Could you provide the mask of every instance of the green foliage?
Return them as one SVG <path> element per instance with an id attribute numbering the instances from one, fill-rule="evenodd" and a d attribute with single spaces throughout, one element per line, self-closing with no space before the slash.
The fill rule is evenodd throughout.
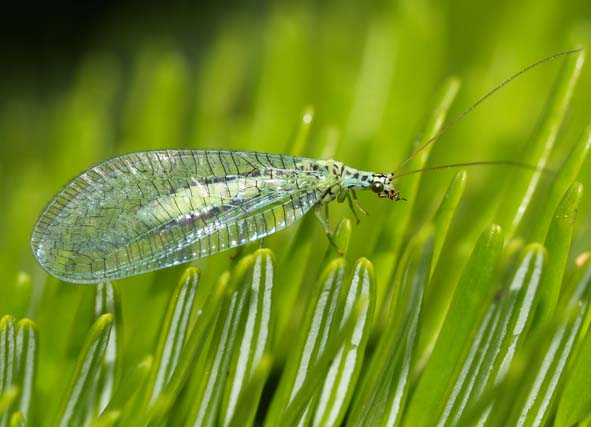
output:
<path id="1" fill-rule="evenodd" d="M 518 8 L 513 3 L 485 1 L 475 16 L 462 4 L 459 12 L 444 3 L 404 2 L 395 6 L 357 2 L 320 5 L 275 4 L 264 17 L 242 8 L 217 18 L 211 38 L 195 52 L 170 39 L 148 37 L 137 40 L 133 53 L 123 53 L 109 46 L 89 50 L 58 91 L 15 91 L 0 99 L 0 181 L 4 204 L 0 214 L 0 318 L 0 426 L 138 426 L 142 425 L 261 426 L 582 426 L 591 423 L 591 207 L 583 192 L 591 186 L 589 100 L 591 81 L 584 51 L 550 62 L 511 83 L 408 163 L 404 170 L 464 161 L 515 160 L 539 167 L 534 171 L 501 166 L 432 172 L 400 178 L 399 186 L 407 201 L 395 204 L 361 193 L 358 198 L 370 215 L 352 226 L 347 205 L 330 205 L 337 246 L 347 254 L 339 258 L 312 217 L 259 243 L 180 267 L 97 286 L 72 286 L 48 277 L 33 260 L 28 241 L 35 219 L 49 198 L 77 172 L 115 154 L 135 150 L 188 147 L 247 149 L 337 159 L 360 169 L 390 172 L 456 115 L 506 76 L 551 53 L 590 43 L 589 16 L 579 16 L 586 2 L 531 1 Z"/>

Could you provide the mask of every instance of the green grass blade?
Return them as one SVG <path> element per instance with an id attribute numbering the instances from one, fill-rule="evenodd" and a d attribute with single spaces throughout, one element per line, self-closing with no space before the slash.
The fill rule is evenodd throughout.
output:
<path id="1" fill-rule="evenodd" d="M 202 307 L 187 339 L 177 366 L 162 397 L 168 402 L 173 402 L 180 393 L 185 385 L 187 385 L 185 398 L 181 403 L 181 407 L 176 410 L 172 417 L 176 424 L 180 424 L 190 409 L 194 408 L 204 382 L 203 373 L 207 370 L 208 355 L 211 345 L 211 332 L 215 327 L 219 314 L 237 285 L 237 279 L 232 280 L 230 273 L 226 272 L 219 277 L 216 285 Z M 252 257 L 248 256 L 237 265 L 235 275 L 241 276 L 248 267 Z M 197 374 L 197 378 L 191 378 L 192 373 Z M 191 380 L 195 380 L 188 384 Z"/>
<path id="2" fill-rule="evenodd" d="M 39 349 L 39 338 L 36 324 L 32 321 L 28 319 L 22 319 L 17 323 L 16 350 L 16 367 L 17 381 L 20 391 L 17 405 L 18 405 L 17 411 L 27 420 L 31 420 L 31 409 L 33 405 L 34 391 L 37 374 L 37 360 Z"/>
<path id="3" fill-rule="evenodd" d="M 563 163 L 553 180 L 549 191 L 543 193 L 543 204 L 544 208 L 541 213 L 536 213 L 536 220 L 532 221 L 536 226 L 532 234 L 534 240 L 542 241 L 553 218 L 552 216 L 555 212 L 555 207 L 557 208 L 565 193 L 572 185 L 578 176 L 591 148 L 591 125 L 589 125 L 584 132 L 580 139 L 571 150 L 567 158 Z"/>
<path id="4" fill-rule="evenodd" d="M 32 283 L 31 276 L 23 272 L 19 272 L 16 277 L 16 281 L 10 303 L 11 308 L 8 312 L 13 314 L 17 318 L 21 318 L 28 315 L 29 311 L 32 289 Z"/>
<path id="5" fill-rule="evenodd" d="M 330 365 L 340 350 L 351 338 L 359 322 L 359 317 L 364 317 L 367 310 L 368 303 L 367 299 L 360 299 L 355 302 L 353 310 L 343 326 L 337 333 L 330 336 L 322 354 L 313 366 L 307 373 L 297 392 L 293 396 L 282 417 L 278 425 L 297 425 L 300 420 L 305 416 L 311 398 L 315 396 L 325 378 Z"/>
<path id="6" fill-rule="evenodd" d="M 469 351 L 460 370 L 440 417 L 437 422 L 437 426 L 454 425 L 463 425 L 456 419 L 463 414 L 468 400 L 471 397 L 478 374 L 483 368 L 483 364 L 486 356 L 490 350 L 495 330 L 499 322 L 500 313 L 498 301 L 493 301 L 489 307 L 474 337 Z M 487 406 L 482 404 L 482 411 Z"/>
<path id="7" fill-rule="evenodd" d="M 187 421 L 187 425 L 202 426 L 211 426 L 216 424 L 218 420 L 220 407 L 227 374 L 240 330 L 244 330 L 246 317 L 249 286 L 244 282 L 248 280 L 244 277 L 247 270 L 251 270 L 254 260 L 254 256 L 248 256 L 239 264 L 234 282 L 240 284 L 231 295 L 228 301 L 224 301 L 220 313 L 208 356 L 208 364 L 202 378 L 200 378 L 201 384 L 199 391 L 192 396 L 194 408 Z"/>
<path id="8" fill-rule="evenodd" d="M 545 114 L 540 126 L 535 136 L 527 146 L 525 154 L 520 160 L 528 164 L 542 168 L 546 167 L 551 151 L 556 141 L 557 136 L 568 109 L 574 89 L 580 75 L 585 57 L 585 51 L 580 51 L 566 58 L 563 70 L 557 81 L 552 95 L 547 104 Z M 516 232 L 530 203 L 541 178 L 541 171 L 529 172 L 521 170 L 513 170 L 509 175 L 502 200 L 497 211 L 497 221 L 506 231 L 509 240 Z"/>
<path id="9" fill-rule="evenodd" d="M 377 348 L 371 358 L 370 363 L 361 381 L 360 390 L 357 395 L 352 412 L 353 414 L 358 413 L 365 407 L 370 407 L 366 404 L 364 399 L 373 398 L 371 393 L 377 393 L 384 399 L 386 399 L 386 392 L 376 391 L 374 385 L 381 381 L 383 366 L 389 363 L 388 360 L 390 356 L 391 350 L 395 345 L 400 333 L 400 324 L 403 320 L 406 307 L 399 302 L 401 291 L 403 288 L 402 283 L 404 278 L 403 274 L 408 270 L 408 266 L 411 262 L 410 258 L 413 250 L 416 245 L 417 238 L 414 238 L 407 247 L 402 254 L 396 275 L 391 286 L 392 293 L 382 306 L 381 317 L 381 323 L 377 325 L 379 332 L 374 339 L 378 342 Z"/>
<path id="10" fill-rule="evenodd" d="M 0 416 L 2 416 L 4 421 L 4 416 L 9 413 L 12 406 L 17 399 L 20 391 L 17 386 L 10 386 L 0 394 Z"/>
<path id="11" fill-rule="evenodd" d="M 248 386 L 263 356 L 269 349 L 271 333 L 274 325 L 272 314 L 274 276 L 273 253 L 267 249 L 261 249 L 255 252 L 252 279 L 247 282 L 248 288 L 246 317 L 242 320 L 242 324 L 233 348 L 233 359 L 228 370 L 225 394 L 220 417 L 222 426 L 229 425 L 237 406 L 239 397 Z M 250 394 L 249 401 L 252 407 L 250 411 L 253 416 L 259 401 L 260 395 Z M 243 426 L 249 426 L 253 420 L 242 418 Z"/>
<path id="12" fill-rule="evenodd" d="M 350 402 L 363 362 L 364 353 L 373 322 L 376 295 L 375 286 L 375 277 L 372 264 L 367 259 L 362 258 L 353 265 L 353 274 L 348 289 L 343 289 L 344 299 L 341 303 L 344 307 L 344 312 L 341 316 L 341 326 L 350 317 L 356 301 L 368 300 L 359 316 L 352 334 L 339 351 L 326 374 L 326 379 L 320 391 L 316 408 L 311 425 L 316 426 L 340 425 Z M 332 330 L 336 333 L 334 326 Z"/>
<path id="13" fill-rule="evenodd" d="M 416 348 L 418 341 L 418 332 L 423 304 L 424 291 L 429 281 L 434 245 L 433 227 L 426 227 L 410 244 L 405 252 L 397 286 L 400 290 L 396 303 L 392 305 L 390 318 L 384 329 L 386 331 L 383 336 L 365 374 L 365 380 L 357 391 L 356 400 L 349 416 L 347 426 L 372 426 L 381 425 L 394 426 L 400 424 L 411 382 L 416 354 Z"/>
<path id="14" fill-rule="evenodd" d="M 95 316 L 98 317 L 104 314 L 111 313 L 113 316 L 113 320 L 111 330 L 103 363 L 95 384 L 96 390 L 94 390 L 96 414 L 100 414 L 107 406 L 112 399 L 120 379 L 120 374 L 123 357 L 122 343 L 123 331 L 123 323 L 121 315 L 121 308 L 120 298 L 116 288 L 109 282 L 105 283 L 99 283 L 96 288 L 95 305 Z"/>
<path id="15" fill-rule="evenodd" d="M 519 402 L 514 404 L 512 414 L 506 424 L 521 427 L 543 426 L 552 413 L 560 384 L 564 382 L 564 376 L 568 363 L 586 319 L 590 314 L 589 310 L 591 306 L 591 263 L 587 263 L 572 293 L 564 306 L 565 318 L 545 346 L 539 350 L 539 359 L 532 365 L 525 383 L 518 395 L 520 397 Z"/>
<path id="16" fill-rule="evenodd" d="M 440 334 L 427 365 L 411 398 L 404 423 L 408 427 L 432 426 L 442 411 L 444 402 L 450 392 L 449 388 L 457 374 L 457 367 L 463 357 L 466 344 L 476 331 L 476 327 L 484 315 L 495 290 L 495 284 L 492 279 L 500 257 L 503 241 L 501 230 L 499 226 L 492 226 L 483 233 L 476 246 L 460 280 Z"/>
<path id="17" fill-rule="evenodd" d="M 9 315 L 5 315 L 0 320 L 0 396 L 4 396 L 11 389 L 16 386 L 17 374 L 16 333 L 16 321 L 14 317 Z M 0 426 L 4 427 L 8 426 L 11 407 L 6 405 L 0 419 Z"/>
<path id="18" fill-rule="evenodd" d="M 436 340 L 453 294 L 454 281 L 438 281 L 437 286 L 430 286 L 426 288 L 424 298 L 424 305 L 427 309 L 422 312 L 421 317 L 418 350 L 417 348 L 418 357 L 422 359 L 429 354 Z M 457 172 L 451 181 L 445 194 L 432 220 L 434 227 L 434 256 L 431 266 L 433 277 L 439 277 L 439 269 L 446 266 L 447 261 L 441 266 L 437 265 L 452 220 L 456 213 L 466 185 L 467 176 L 466 171 L 462 170 Z"/>
<path id="19" fill-rule="evenodd" d="M 26 419 L 24 415 L 20 412 L 16 412 L 11 415 L 9 427 L 26 427 Z"/>
<path id="20" fill-rule="evenodd" d="M 453 218 L 464 191 L 466 184 L 467 174 L 465 170 L 459 170 L 454 176 L 432 220 L 435 228 L 435 236 L 432 266 L 432 271 L 436 267 L 441 251 L 447 235 L 452 218 Z"/>
<path id="21" fill-rule="evenodd" d="M 568 259 L 577 214 L 583 191 L 583 186 L 575 181 L 565 193 L 556 210 L 546 236 L 545 244 L 549 254 L 547 267 L 542 280 L 539 311 L 537 322 L 542 326 L 551 319 L 558 301 Z"/>
<path id="22" fill-rule="evenodd" d="M 114 427 L 117 423 L 121 416 L 121 411 L 106 411 L 97 418 L 96 418 L 88 425 L 91 427 Z"/>
<path id="23" fill-rule="evenodd" d="M 196 268 L 190 267 L 185 270 L 168 304 L 168 310 L 163 321 L 158 343 L 155 354 L 154 365 L 148 385 L 146 406 L 153 403 L 166 387 L 176 368 L 184 346 L 186 337 L 189 333 L 189 323 L 195 300 L 199 278 L 199 272 Z"/>
<path id="24" fill-rule="evenodd" d="M 112 314 L 104 314 L 97 319 L 92 326 L 78 360 L 77 365 L 64 395 L 60 409 L 56 417 L 55 425 L 62 427 L 75 427 L 79 425 L 81 419 L 85 419 L 89 394 L 96 376 L 100 370 L 107 346 L 108 341 L 113 318 Z"/>
<path id="25" fill-rule="evenodd" d="M 260 396 L 262 392 L 264 384 L 268 377 L 272 366 L 272 359 L 268 354 L 264 354 L 255 369 L 247 386 L 243 388 L 236 404 L 235 409 L 229 422 L 227 427 L 243 427 L 245 423 L 245 420 L 252 420 L 254 417 L 258 408 L 255 404 L 253 404 L 252 396 Z"/>
<path id="26" fill-rule="evenodd" d="M 290 403 L 301 387 L 307 375 L 325 350 L 331 332 L 339 327 L 337 312 L 344 280 L 346 263 L 342 256 L 329 263 L 324 270 L 310 300 L 306 305 L 308 309 L 300 324 L 300 329 L 297 340 L 291 347 L 291 352 L 265 422 L 265 425 L 272 426 L 277 425 Z"/>
<path id="27" fill-rule="evenodd" d="M 100 416 L 95 421 L 100 422 L 104 415 L 117 413 L 117 419 L 121 419 L 120 425 L 131 426 L 143 414 L 144 409 L 145 393 L 153 366 L 153 356 L 145 356 L 144 359 L 132 368 L 130 374 L 125 377 L 125 381 L 121 381 L 110 403 Z"/>
<path id="28" fill-rule="evenodd" d="M 302 288 L 306 274 L 306 268 L 308 260 L 313 252 L 313 241 L 310 237 L 310 228 L 315 227 L 319 230 L 320 228 L 312 218 L 304 218 L 302 223 L 296 231 L 293 240 L 287 245 L 282 257 L 277 259 L 278 270 L 282 271 L 282 276 L 284 280 L 283 285 L 276 289 L 276 305 L 277 330 L 275 334 L 275 338 L 278 342 L 276 350 L 280 358 L 285 358 L 288 353 L 287 349 L 291 346 L 292 341 L 289 337 L 293 336 L 294 332 L 289 328 L 293 328 L 292 319 L 292 309 L 297 306 L 297 300 Z M 282 251 L 277 254 L 280 256 Z"/>
<path id="29" fill-rule="evenodd" d="M 456 402 L 448 402 L 444 414 L 450 410 L 449 417 L 449 422 L 443 422 L 443 416 L 440 420 L 438 426 L 451 425 L 457 425 L 459 419 L 466 407 L 473 406 L 477 404 L 483 394 L 490 390 L 504 379 L 515 356 L 527 334 L 534 315 L 538 300 L 538 292 L 545 259 L 545 250 L 540 244 L 532 244 L 524 249 L 519 265 L 498 306 L 494 327 L 490 332 L 491 339 L 486 349 L 479 349 L 485 353 L 477 373 L 473 372 L 476 376 L 469 388 L 465 387 L 457 397 Z M 479 425 L 483 425 L 491 412 L 487 411 L 479 421 Z M 469 383 L 474 377 L 459 377 L 458 382 Z"/>
<path id="30" fill-rule="evenodd" d="M 575 361 L 569 369 L 568 377 L 565 381 L 565 386 L 559 400 L 554 426 L 557 427 L 568 427 L 584 421 L 586 419 L 591 419 L 591 393 L 589 392 L 591 375 L 591 333 L 589 328 L 581 344 L 581 347 Z"/>
<path id="31" fill-rule="evenodd" d="M 276 304 L 277 330 L 276 335 L 278 343 L 275 352 L 282 356 L 275 362 L 281 364 L 285 355 L 290 353 L 289 347 L 293 345 L 292 336 L 299 334 L 301 319 L 304 315 L 303 304 L 298 304 L 298 299 L 305 300 L 312 297 L 316 292 L 315 282 L 307 277 L 309 266 L 317 264 L 321 261 L 317 268 L 323 269 L 331 260 L 339 256 L 335 250 L 324 235 L 318 236 L 322 244 L 319 254 L 315 247 L 316 242 L 310 238 L 310 228 L 315 227 L 318 232 L 321 228 L 315 218 L 306 218 L 296 236 L 296 242 L 291 250 L 286 251 L 287 256 L 278 267 L 282 274 L 283 281 L 281 286 L 276 289 Z M 351 221 L 345 217 L 339 223 L 334 232 L 334 241 L 341 251 L 347 254 L 352 232 Z"/>
<path id="32" fill-rule="evenodd" d="M 545 270 L 546 250 L 542 245 L 532 244 L 524 248 L 520 262 L 511 282 L 506 290 L 499 307 L 499 321 L 494 332 L 492 345 L 485 357 L 483 375 L 479 375 L 476 381 L 477 394 L 471 396 L 468 405 L 476 403 L 480 395 L 504 380 L 517 353 L 521 348 L 530 328 L 538 302 L 539 294 L 541 287 L 541 278 Z M 487 418 L 487 413 L 482 420 Z"/>

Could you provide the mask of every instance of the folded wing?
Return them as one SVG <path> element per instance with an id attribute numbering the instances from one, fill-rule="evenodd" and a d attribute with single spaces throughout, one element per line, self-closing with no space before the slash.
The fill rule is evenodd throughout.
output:
<path id="1" fill-rule="evenodd" d="M 316 203 L 319 192 L 336 182 L 334 176 L 310 167 L 310 159 L 265 153 L 222 151 L 177 150 L 134 153 L 108 160 L 83 173 L 64 188 L 52 201 L 39 219 L 32 236 L 33 250 L 41 265 L 52 274 L 66 281 L 88 283 L 122 278 L 208 256 L 261 238 L 287 227 L 302 216 Z"/>

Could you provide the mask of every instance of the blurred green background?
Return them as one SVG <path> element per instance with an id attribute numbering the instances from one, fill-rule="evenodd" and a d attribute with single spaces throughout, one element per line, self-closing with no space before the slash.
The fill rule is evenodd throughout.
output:
<path id="1" fill-rule="evenodd" d="M 13 313 L 20 271 L 32 276 L 33 296 L 26 315 L 38 321 L 47 356 L 59 347 L 73 359 L 76 350 L 55 342 L 60 331 L 46 332 L 52 325 L 74 330 L 72 321 L 90 308 L 90 289 L 52 282 L 36 263 L 29 247 L 30 232 L 45 203 L 70 179 L 95 163 L 125 152 L 163 148 L 217 148 L 264 151 L 337 159 L 359 169 L 389 172 L 405 159 L 431 111 L 444 80 L 457 76 L 462 86 L 449 115 L 457 115 L 500 81 L 541 58 L 568 48 L 591 46 L 591 6 L 588 0 L 466 1 L 405 1 L 392 2 L 336 1 L 312 2 L 219 2 L 214 5 L 174 2 L 156 6 L 136 2 L 45 5 L 3 14 L 0 77 L 0 280 L 0 313 Z M 534 70 L 509 85 L 438 140 L 429 159 L 429 165 L 468 161 L 527 159 L 527 141 L 532 137 L 563 62 L 562 58 Z M 503 167 L 470 168 L 466 192 L 453 222 L 446 245 L 449 263 L 443 274 L 456 276 L 483 227 L 498 220 L 496 214 L 510 171 Z M 425 173 L 413 202 L 393 204 L 362 193 L 359 200 L 371 215 L 353 228 L 349 258 L 374 255 L 397 242 L 384 241 L 383 228 L 406 214 L 415 228 L 434 212 L 454 171 Z M 164 307 L 182 269 L 178 268 L 126 281 L 121 288 L 130 360 L 136 360 L 152 346 Z M 591 115 L 591 70 L 585 65 L 570 108 L 547 165 L 556 169 L 589 123 Z M 576 223 L 571 259 L 589 247 L 591 232 L 591 198 L 584 196 Z M 544 179 L 516 234 L 528 242 L 544 204 L 548 183 Z M 207 289 L 232 262 L 233 252 L 195 263 L 202 267 Z M 288 243 L 297 231 L 287 231 L 264 241 L 283 263 L 289 261 Z M 314 120 L 307 141 L 301 150 L 291 150 L 304 112 L 313 106 Z M 319 254 L 328 246 L 322 228 L 306 217 L 303 225 Z M 578 181 L 591 188 L 591 163 L 587 160 Z M 333 223 L 350 214 L 343 205 L 331 212 Z M 42 383 L 48 388 L 60 373 L 46 369 Z M 318 273 L 319 263 L 306 267 L 310 279 Z M 377 268 L 378 285 L 389 279 Z M 50 356 L 40 367 L 56 367 Z M 60 308 L 47 302 L 58 296 Z M 405 182 L 399 183 L 405 196 Z"/>

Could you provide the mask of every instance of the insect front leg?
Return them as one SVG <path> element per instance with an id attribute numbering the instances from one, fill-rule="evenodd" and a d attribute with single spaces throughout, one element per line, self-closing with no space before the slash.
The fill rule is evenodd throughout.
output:
<path id="1" fill-rule="evenodd" d="M 359 225 L 360 221 L 359 217 L 355 208 L 359 209 L 363 214 L 367 216 L 368 212 L 361 206 L 357 198 L 357 196 L 353 189 L 347 191 L 347 195 L 346 195 L 349 206 L 356 220 L 356 223 Z"/>
<path id="2" fill-rule="evenodd" d="M 355 207 L 353 203 L 353 199 L 351 195 L 352 194 L 347 193 L 347 198 L 348 204 L 355 218 L 357 224 L 361 223 L 360 222 L 360 219 L 355 209 Z"/>
<path id="3" fill-rule="evenodd" d="M 353 200 L 353 202 L 357 208 L 358 209 L 365 215 L 368 216 L 369 214 L 361 205 L 357 197 L 357 196 L 356 192 L 352 189 L 351 188 L 350 192 L 352 196 Z"/>
<path id="4" fill-rule="evenodd" d="M 322 211 L 323 205 L 321 204 L 317 204 L 314 210 L 315 215 L 318 220 L 323 227 L 328 239 L 330 243 L 335 249 L 340 256 L 344 256 L 344 253 L 338 246 L 334 240 L 334 234 L 329 224 L 328 217 L 328 204 L 324 205 L 325 209 L 325 212 Z"/>

